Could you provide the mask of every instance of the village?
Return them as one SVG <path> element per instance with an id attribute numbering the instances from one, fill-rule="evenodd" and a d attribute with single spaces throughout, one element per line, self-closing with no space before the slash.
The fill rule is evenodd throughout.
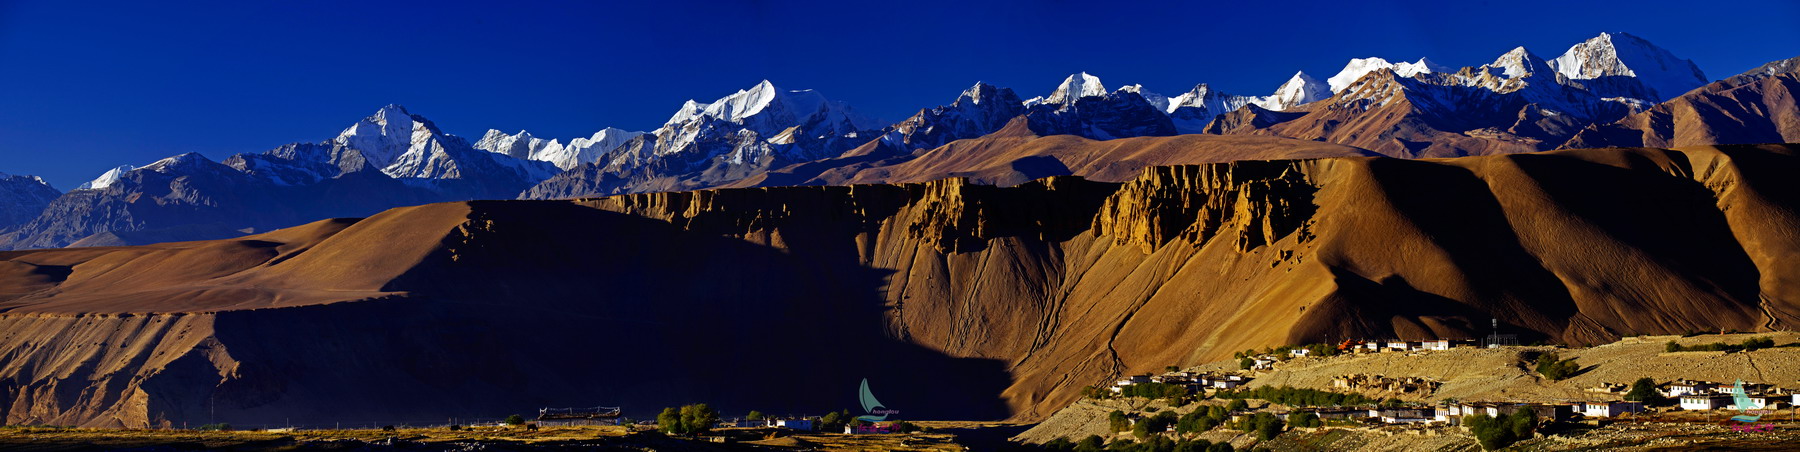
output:
<path id="1" fill-rule="evenodd" d="M 1567 387 L 1562 381 L 1598 369 L 1558 355 L 1580 351 L 1560 346 L 1525 346 L 1509 335 L 1491 335 L 1482 339 L 1397 340 L 1348 340 L 1333 344 L 1295 345 L 1236 353 L 1233 365 L 1220 363 L 1125 376 L 1106 386 L 1083 391 L 1096 405 L 1085 414 L 1090 423 L 1106 423 L 1098 437 L 1149 444 L 1166 439 L 1233 438 L 1239 447 L 1256 447 L 1281 432 L 1325 428 L 1355 429 L 1424 428 L 1442 432 L 1486 432 L 1497 422 L 1530 423 L 1522 430 L 1559 432 L 1598 428 L 1622 422 L 1630 426 L 1646 422 L 1717 427 L 1746 432 L 1767 431 L 1793 421 L 1792 409 L 1800 404 L 1800 380 L 1779 384 L 1773 381 L 1721 381 L 1686 375 L 1652 375 L 1625 382 L 1598 382 L 1550 393 L 1514 390 L 1504 397 L 1447 397 L 1440 393 L 1447 381 L 1416 373 L 1341 372 L 1360 360 L 1453 360 L 1480 352 L 1489 356 L 1512 356 L 1538 384 Z M 1671 340 L 1659 347 L 1647 338 L 1630 345 L 1639 349 L 1657 348 L 1666 359 L 1694 358 L 1721 359 L 1775 346 L 1768 337 L 1753 337 L 1742 341 L 1683 345 Z M 1082 435 L 1051 438 L 1048 434 L 1027 434 L 1052 446 L 1067 446 Z M 1528 434 L 1493 443 L 1499 445 L 1532 437 Z M 1190 423 L 1188 417 L 1215 417 L 1213 421 Z M 1289 387 L 1288 381 L 1308 381 L 1306 387 Z M 1054 420 L 1047 422 L 1065 430 L 1076 430 Z"/>

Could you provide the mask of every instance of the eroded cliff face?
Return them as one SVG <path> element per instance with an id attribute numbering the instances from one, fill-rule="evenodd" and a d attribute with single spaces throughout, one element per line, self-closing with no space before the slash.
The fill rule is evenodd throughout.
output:
<path id="1" fill-rule="evenodd" d="M 1800 159 L 1794 146 L 1737 146 L 1716 148 L 1593 150 L 1435 160 L 1364 158 L 1247 162 L 1151 168 L 1123 184 L 1057 177 L 1005 188 L 950 179 L 916 184 L 731 189 L 556 201 L 488 201 L 422 206 L 305 232 L 279 231 L 236 242 L 0 254 L 0 313 L 6 422 L 139 426 L 214 420 L 248 425 L 289 416 L 308 423 L 490 416 L 540 405 L 622 404 L 642 415 L 677 402 L 705 400 L 727 411 L 819 412 L 851 405 L 857 381 L 868 377 L 886 401 L 915 418 L 1041 418 L 1078 396 L 1079 388 L 1125 374 L 1220 359 L 1245 348 L 1367 337 L 1437 338 L 1481 336 L 1490 318 L 1528 339 L 1592 344 L 1631 334 L 1794 328 L 1800 319 L 1799 271 L 1785 259 L 1800 251 L 1795 208 L 1800 205 Z M 206 259 L 207 276 L 156 273 L 185 259 Z M 127 293 L 82 283 L 101 276 L 137 285 Z M 201 309 L 181 310 L 183 294 L 206 294 Z M 232 293 L 255 293 L 254 302 L 224 303 Z"/>
<path id="2" fill-rule="evenodd" d="M 1127 184 L 1108 201 L 1094 221 L 1093 234 L 1112 237 L 1117 244 L 1137 243 L 1148 253 L 1172 239 L 1179 238 L 1191 244 L 1202 244 L 1223 233 L 1237 238 L 1236 250 L 1242 252 L 1271 243 L 1289 234 L 1310 220 L 1316 206 L 1312 200 L 1317 187 L 1305 174 L 1310 161 L 1246 161 L 1217 165 L 1162 167 L 1148 168 L 1143 175 Z"/>

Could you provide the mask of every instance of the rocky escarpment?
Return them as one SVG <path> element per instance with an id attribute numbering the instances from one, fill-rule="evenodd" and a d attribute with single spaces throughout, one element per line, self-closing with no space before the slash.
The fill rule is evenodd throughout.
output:
<path id="1" fill-rule="evenodd" d="M 1312 163 L 1304 161 L 1246 161 L 1219 165 L 1148 168 L 1142 176 L 1125 185 L 1117 195 L 1111 197 L 1094 221 L 1093 231 L 1096 235 L 1113 237 L 1118 245 L 1137 243 L 1148 253 L 1172 239 L 1179 238 L 1191 244 L 1203 244 L 1226 229 L 1237 239 L 1237 251 L 1245 251 L 1279 240 L 1310 220 L 1315 206 L 1312 198 L 1317 186 L 1307 178 L 1302 167 Z"/>
<path id="2" fill-rule="evenodd" d="M 0 401 L 9 422 L 128 426 L 228 423 L 406 422 L 518 412 L 541 406 L 619 404 L 639 418 L 667 405 L 702 400 L 728 411 L 817 412 L 854 406 L 857 383 L 867 377 L 883 401 L 915 418 L 1040 418 L 1078 396 L 1079 389 L 1125 374 L 1217 359 L 1246 348 L 1356 337 L 1436 338 L 1486 335 L 1489 318 L 1527 340 L 1593 344 L 1627 335 L 1794 328 L 1800 319 L 1800 272 L 1786 259 L 1797 252 L 1799 147 L 1771 145 L 1676 149 L 1606 149 L 1434 160 L 1343 158 L 1158 167 L 1118 184 L 1059 176 L 1001 188 L 952 179 L 912 184 L 730 189 L 555 201 L 478 201 L 396 209 L 359 221 L 331 221 L 228 241 L 0 253 Z"/>

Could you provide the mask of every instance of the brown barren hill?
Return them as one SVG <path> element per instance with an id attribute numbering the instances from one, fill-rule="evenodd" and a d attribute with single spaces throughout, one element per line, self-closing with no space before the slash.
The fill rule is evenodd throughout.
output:
<path id="1" fill-rule="evenodd" d="M 0 399 L 8 423 L 150 426 L 195 423 L 423 422 L 521 412 L 540 406 L 624 405 L 629 416 L 645 418 L 665 406 L 704 400 L 727 412 L 813 413 L 855 407 L 858 383 L 867 378 L 880 399 L 909 418 L 1040 419 L 1078 397 L 1079 389 L 1125 374 L 1214 361 L 1246 348 L 1360 337 L 1451 338 L 1483 335 L 1491 318 L 1530 341 L 1600 344 L 1626 335 L 1796 328 L 1800 323 L 1800 271 L 1787 258 L 1798 253 L 1800 145 L 1582 150 L 1429 160 L 1352 157 L 1151 167 L 1119 184 L 1058 176 L 1001 188 L 954 179 L 908 184 L 728 189 L 558 201 L 486 201 L 399 208 L 355 223 L 327 222 L 240 239 L 115 248 L 0 253 Z"/>
<path id="2" fill-rule="evenodd" d="M 1713 83 L 1626 117 L 1614 123 L 1590 126 L 1578 133 L 1563 147 L 1646 146 L 1683 146 L 1756 143 L 1783 143 L 1800 141 L 1800 104 L 1796 100 L 1796 91 L 1800 91 L 1800 57 L 1770 63 L 1751 71 Z"/>
<path id="3" fill-rule="evenodd" d="M 790 166 L 735 183 L 733 187 L 792 185 L 826 185 L 922 182 L 959 176 L 981 184 L 1010 186 L 1045 177 L 1073 175 L 1092 180 L 1115 182 L 1129 180 L 1147 167 L 1187 164 L 1218 163 L 1242 160 L 1270 160 L 1379 155 L 1352 147 L 1328 143 L 1264 136 L 1183 135 L 1093 140 L 1074 135 L 1037 136 L 1027 126 L 1026 117 L 1015 118 L 999 131 L 977 138 L 954 141 L 940 147 L 901 156 L 883 156 L 866 153 L 879 147 L 872 144 L 846 153 L 844 157 Z"/>

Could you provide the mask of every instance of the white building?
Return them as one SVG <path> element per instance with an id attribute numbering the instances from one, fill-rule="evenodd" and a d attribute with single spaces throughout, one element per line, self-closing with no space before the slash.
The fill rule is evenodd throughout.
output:
<path id="1" fill-rule="evenodd" d="M 1706 394 L 1688 394 L 1680 397 L 1680 407 L 1684 410 L 1712 410 L 1721 408 L 1730 405 L 1732 400 L 1729 396 Z"/>
<path id="2" fill-rule="evenodd" d="M 1217 379 L 1211 381 L 1211 386 L 1216 389 L 1234 389 L 1242 385 L 1244 381 L 1229 379 Z"/>
<path id="3" fill-rule="evenodd" d="M 1680 397 L 1692 394 L 1702 394 L 1715 393 L 1715 389 L 1718 385 L 1710 382 L 1700 381 L 1683 380 L 1672 383 L 1668 390 L 1666 395 L 1670 397 Z"/>
<path id="4" fill-rule="evenodd" d="M 1405 351 L 1409 350 L 1410 346 L 1408 342 L 1400 340 L 1389 340 L 1386 344 L 1387 349 L 1395 351 Z"/>
<path id="5" fill-rule="evenodd" d="M 1425 341 L 1421 343 L 1421 348 L 1425 350 L 1449 350 L 1451 347 L 1451 340 L 1440 339 L 1438 340 Z"/>
<path id="6" fill-rule="evenodd" d="M 1641 402 L 1617 401 L 1601 401 L 1599 402 L 1588 402 L 1584 403 L 1583 415 L 1591 417 L 1611 417 L 1621 415 L 1627 413 L 1633 413 L 1645 411 Z"/>
<path id="7" fill-rule="evenodd" d="M 1297 357 L 1302 357 L 1309 356 L 1311 353 L 1309 349 L 1301 348 L 1296 348 L 1289 351 L 1290 356 Z"/>
<path id="8" fill-rule="evenodd" d="M 813 430 L 814 424 L 812 420 L 808 419 L 783 419 L 775 421 L 775 425 L 778 427 L 796 430 L 802 430 L 809 431 Z"/>
<path id="9" fill-rule="evenodd" d="M 1746 397 L 1749 406 L 1738 406 L 1734 396 L 1731 400 L 1730 408 L 1739 410 L 1765 409 L 1770 407 L 1771 398 L 1760 394 L 1753 394 Z"/>

